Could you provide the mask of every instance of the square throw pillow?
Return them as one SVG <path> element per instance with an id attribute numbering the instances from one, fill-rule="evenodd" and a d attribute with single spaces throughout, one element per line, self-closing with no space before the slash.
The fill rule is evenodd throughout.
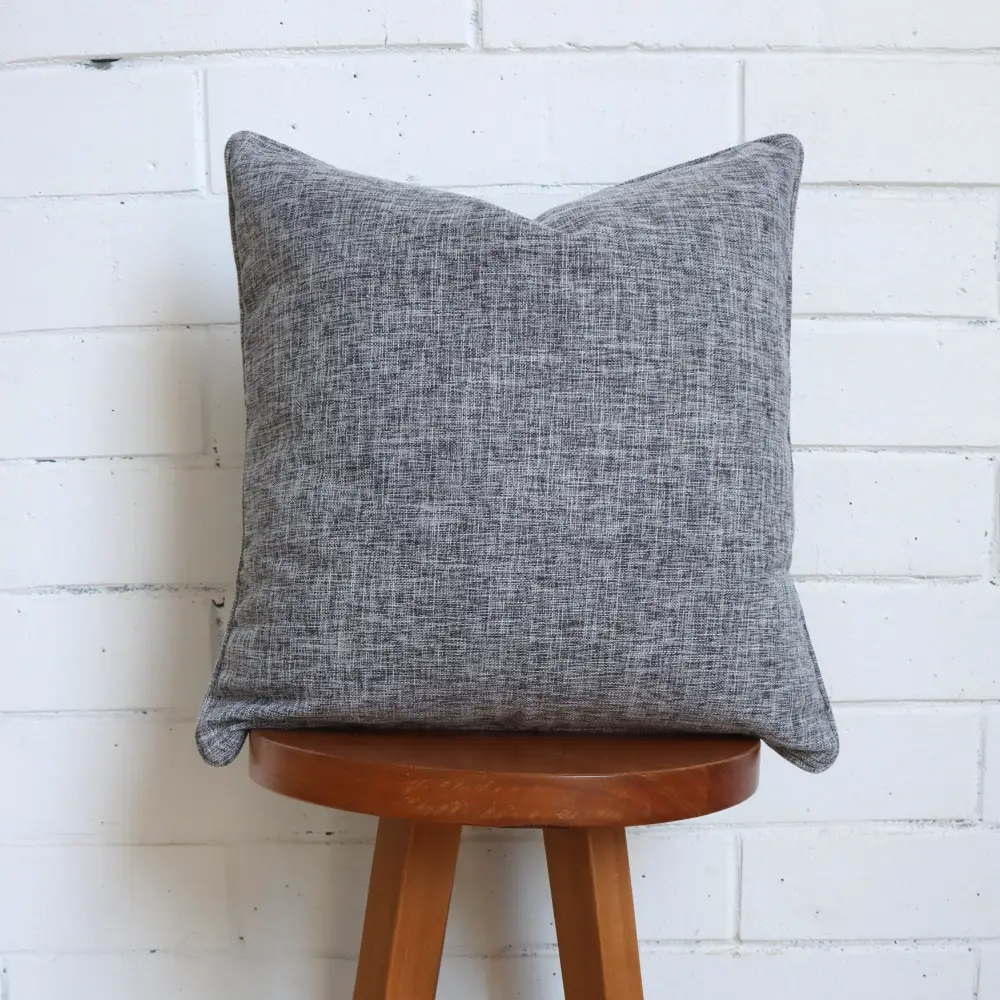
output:
<path id="1" fill-rule="evenodd" d="M 837 756 L 837 734 L 789 570 L 793 532 L 788 367 L 792 232 L 802 152 L 797 139 L 777 135 L 617 185 L 530 218 L 473 198 L 348 173 L 257 135 L 233 135 L 226 150 L 233 241 L 238 272 L 247 414 L 243 548 L 230 624 L 196 731 L 200 751 L 214 765 L 232 761 L 250 728 L 315 726 L 751 734 L 806 770 L 824 770 Z"/>

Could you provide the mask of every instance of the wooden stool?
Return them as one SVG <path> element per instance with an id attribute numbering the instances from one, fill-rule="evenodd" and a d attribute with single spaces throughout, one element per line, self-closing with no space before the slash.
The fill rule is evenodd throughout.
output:
<path id="1" fill-rule="evenodd" d="M 746 738 L 597 736 L 511 733 L 349 733 L 320 730 L 260 731 L 251 734 L 250 776 L 258 783 L 278 793 L 317 804 L 380 817 L 353 1000 L 434 1000 L 462 826 L 542 827 L 566 1000 L 639 1000 L 643 994 L 625 832 L 626 826 L 669 822 L 712 813 L 748 799 L 758 785 L 759 740 Z"/>

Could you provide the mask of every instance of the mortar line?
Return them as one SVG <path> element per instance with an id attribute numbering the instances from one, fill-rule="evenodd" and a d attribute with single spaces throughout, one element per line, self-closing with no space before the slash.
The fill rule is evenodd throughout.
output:
<path id="1" fill-rule="evenodd" d="M 776 940 L 757 939 L 736 945 L 726 938 L 690 938 L 640 939 L 640 948 L 644 953 L 680 954 L 767 954 L 776 952 L 805 951 L 894 954 L 918 952 L 944 954 L 969 952 L 971 944 L 996 944 L 997 938 L 940 938 L 882 939 L 878 938 L 822 939 L 797 938 Z M 448 951 L 444 961 L 458 959 L 476 959 L 486 962 L 515 959 L 555 958 L 558 954 L 557 945 L 538 942 L 524 947 L 503 948 L 492 951 Z M 36 948 L 7 949 L 6 954 L 12 956 L 51 956 L 72 954 L 141 956 L 150 954 L 150 948 L 125 947 L 76 953 L 54 952 Z M 191 959 L 230 957 L 233 953 L 232 946 L 228 944 L 220 948 L 168 947 L 154 949 L 159 954 Z M 356 952 L 320 949 L 303 952 L 306 957 L 353 961 L 357 959 Z"/>
<path id="2" fill-rule="evenodd" d="M 992 583 L 997 584 L 1000 580 L 1000 463 L 991 457 L 993 485 L 993 500 L 989 528 L 990 536 L 988 540 L 988 562 L 987 575 Z"/>
<path id="3" fill-rule="evenodd" d="M 932 456 L 976 457 L 993 460 L 1000 451 L 1000 443 L 992 445 L 911 445 L 868 443 L 846 444 L 823 444 L 803 442 L 793 442 L 792 449 L 796 455 L 821 454 L 876 455 L 883 456 L 903 456 L 912 457 L 921 455 Z"/>
<path id="4" fill-rule="evenodd" d="M 270 48 L 217 49 L 122 52 L 98 55 L 67 54 L 37 57 L 29 56 L 0 63 L 0 72 L 52 66 L 63 66 L 91 70 L 91 59 L 114 58 L 119 69 L 159 62 L 173 64 L 214 58 L 231 62 L 256 59 L 274 59 L 394 53 L 449 53 L 506 58 L 542 54 L 573 56 L 596 54 L 741 57 L 746 56 L 820 58 L 834 56 L 844 59 L 886 58 L 901 62 L 938 61 L 944 59 L 995 66 L 1000 46 L 966 47 L 928 46 L 901 48 L 892 45 L 844 46 L 775 45 L 769 46 L 693 46 L 646 43 L 631 43 L 608 45 L 567 43 L 532 46 L 524 45 L 470 50 L 467 42 L 455 40 L 440 43 L 420 42 L 371 43 Z"/>
<path id="5" fill-rule="evenodd" d="M 919 584 L 923 585 L 952 584 L 979 584 L 988 585 L 988 579 L 980 574 L 965 575 L 959 574 L 929 575 L 909 574 L 833 574 L 792 572 L 791 577 L 797 583 L 816 583 L 839 584 L 847 583 L 870 584 Z"/>
<path id="6" fill-rule="evenodd" d="M 68 584 L 50 583 L 0 587 L 0 597 L 33 597 L 144 594 L 216 594 L 228 592 L 232 586 L 231 580 L 199 583 L 185 583 L 99 582 Z M 976 576 L 908 576 L 792 574 L 795 583 L 864 586 L 911 586 L 954 587 L 990 585 L 985 578 Z M 967 704 L 991 701 L 989 699 L 956 699 L 956 703 Z M 950 699 L 935 699 L 946 703 Z M 215 466 L 204 466 L 209 470 Z"/>
<path id="7" fill-rule="evenodd" d="M 202 452 L 126 454 L 80 455 L 0 458 L 0 468 L 28 468 L 41 465 L 56 465 L 66 468 L 78 467 L 82 465 L 94 465 L 117 469 L 124 467 L 142 469 L 193 471 L 215 468 L 242 468 L 242 463 L 229 466 L 222 466 L 216 463 L 213 456 Z"/>
<path id="8" fill-rule="evenodd" d="M 68 203 L 100 206 L 114 202 L 129 204 L 144 204 L 168 200 L 206 200 L 207 194 L 199 182 L 198 186 L 174 190 L 154 191 L 129 191 L 85 193 L 0 195 L 0 206 L 16 206 L 20 204 L 45 207 L 50 202 L 55 206 L 62 206 Z M 216 196 L 221 201 L 221 196 Z"/>
<path id="9" fill-rule="evenodd" d="M 211 462 L 217 468 L 221 468 L 217 435 L 218 425 L 212 410 L 214 369 L 210 362 L 215 346 L 214 339 L 216 335 L 210 329 L 200 328 L 195 336 L 200 365 L 198 384 L 201 424 L 201 454 L 207 462 Z"/>
<path id="10" fill-rule="evenodd" d="M 0 596 L 15 597 L 86 596 L 106 596 L 135 594 L 196 595 L 224 595 L 233 587 L 231 582 L 187 584 L 131 583 L 53 584 L 33 585 L 18 587 L 0 587 Z"/>
<path id="11" fill-rule="evenodd" d="M 471 18 L 472 20 L 472 35 L 471 46 L 474 51 L 482 51 L 485 49 L 483 33 L 484 0 L 472 0 Z"/>
<path id="12" fill-rule="evenodd" d="M 641 951 L 650 954 L 768 954 L 801 951 L 894 954 L 920 952 L 940 954 L 968 953 L 971 943 L 993 943 L 996 938 L 855 938 L 847 939 L 825 938 L 756 939 L 738 944 L 723 938 L 646 938 L 639 941 Z M 550 958 L 559 955 L 556 944 L 537 944 L 508 948 L 487 955 L 468 953 L 455 954 L 451 957 L 471 958 L 478 957 L 488 960 Z"/>
<path id="13" fill-rule="evenodd" d="M 200 196 L 202 200 L 224 201 L 225 195 L 211 190 L 209 117 L 207 105 L 202 108 L 196 103 L 196 125 L 200 131 L 199 153 L 204 143 L 204 156 L 199 157 L 203 175 L 195 187 L 156 191 L 134 191 L 82 192 L 0 195 L 0 206 L 61 204 L 67 203 L 99 205 L 124 200 L 129 204 L 140 204 L 164 200 L 192 200 L 192 196 Z M 922 194 L 938 199 L 949 196 L 996 195 L 1000 190 L 1000 182 L 941 181 L 936 183 L 887 180 L 883 181 L 819 181 L 805 182 L 800 186 L 802 191 L 909 197 Z M 458 193 L 469 191 L 477 192 L 554 193 L 590 192 L 617 183 L 621 178 L 607 177 L 602 179 L 563 181 L 543 181 L 527 179 L 512 179 L 475 184 L 442 182 L 434 179 L 420 182 L 425 186 Z M 737 134 L 741 142 L 745 140 L 745 123 L 737 110 Z M 207 72 L 202 70 L 206 83 L 204 99 L 207 103 Z M 924 317 L 928 314 L 911 314 L 917 318 Z"/>
<path id="14" fill-rule="evenodd" d="M 736 865 L 735 876 L 735 900 L 734 940 L 739 944 L 742 940 L 742 917 L 743 895 L 744 849 L 744 843 L 742 831 L 735 836 Z"/>
<path id="15" fill-rule="evenodd" d="M 792 578 L 796 583 L 842 585 L 856 585 L 861 588 L 873 585 L 883 585 L 903 588 L 936 587 L 956 589 L 977 588 L 986 593 L 990 583 L 984 576 L 947 576 L 939 577 L 917 576 L 869 576 L 826 574 L 813 574 L 793 573 Z"/>
<path id="16" fill-rule="evenodd" d="M 199 71 L 199 94 L 198 115 L 196 121 L 200 144 L 200 164 L 202 176 L 202 189 L 206 197 L 211 196 L 211 166 L 209 120 L 208 97 L 208 68 L 202 67 Z"/>
<path id="17" fill-rule="evenodd" d="M 7 835 L 0 838 L 0 850 L 16 850 L 59 847 L 69 850 L 117 850 L 179 848 L 213 849 L 267 847 L 312 847 L 330 850 L 345 847 L 370 847 L 374 844 L 375 831 L 328 830 L 319 822 L 314 829 L 241 840 L 238 833 L 214 838 L 180 837 L 174 831 L 169 838 L 102 839 L 100 834 L 59 832 L 48 835 Z M 993 838 L 1000 834 L 1000 826 L 979 827 L 969 822 L 945 821 L 878 821 L 842 823 L 830 821 L 806 823 L 773 822 L 744 827 L 693 826 L 657 836 L 646 836 L 643 840 L 662 840 L 669 848 L 671 840 L 701 838 L 707 833 L 765 837 L 794 835 L 800 840 L 879 838 L 884 839 L 933 836 L 937 839 L 954 840 L 985 834 Z M 464 843 L 478 847 L 502 847 L 509 850 L 534 850 L 534 841 L 523 835 L 537 831 L 513 831 L 506 838 L 492 834 L 468 838 Z M 189 717 L 153 719 L 152 724 L 194 730 L 195 720 Z M 762 943 L 762 939 L 746 936 L 740 924 L 738 941 L 730 934 L 716 939 L 734 945 Z M 967 938 L 963 936 L 939 940 L 961 942 Z M 984 935 L 982 939 L 1000 942 L 996 936 Z M 907 940 L 894 936 L 889 940 L 896 942 Z M 107 719 L 120 718 L 109 713 Z"/>
<path id="18" fill-rule="evenodd" d="M 966 699 L 941 697 L 922 699 L 905 698 L 895 699 L 886 698 L 865 700 L 859 699 L 831 699 L 833 705 L 839 708 L 854 710 L 870 709 L 874 711 L 884 711 L 888 709 L 898 709 L 902 711 L 911 711 L 923 709 L 955 708 L 973 710 L 990 706 L 1000 702 L 1000 695 L 993 698 L 970 698 Z"/>
<path id="19" fill-rule="evenodd" d="M 65 468 L 92 465 L 120 468 L 127 463 L 132 468 L 191 470 L 218 468 L 241 469 L 242 462 L 232 455 L 224 465 L 209 449 L 195 452 L 152 452 L 76 455 L 72 454 L 0 457 L 0 469 L 32 468 L 41 465 L 58 465 Z M 867 444 L 843 445 L 793 444 L 792 451 L 795 456 L 834 455 L 850 457 L 927 458 L 975 458 L 995 464 L 995 460 L 1000 454 L 1000 444 L 994 446 L 906 445 L 877 445 Z M 993 580 L 997 561 L 995 542 L 991 542 L 987 577 Z M 931 578 L 966 578 L 966 574 L 933 575 Z M 859 578 L 870 578 L 870 574 L 859 574 Z M 800 576 L 825 574 L 794 574 Z M 998 533 L 993 531 L 991 539 Z"/>
<path id="20" fill-rule="evenodd" d="M 997 226 L 995 231 L 996 237 L 994 244 L 995 259 L 996 267 L 996 278 L 994 290 L 995 294 L 995 303 L 998 309 L 1000 309 L 1000 204 L 997 205 Z"/>
<path id="21" fill-rule="evenodd" d="M 736 86 L 737 84 L 737 126 L 738 140 L 741 144 L 746 141 L 746 59 L 741 59 L 738 64 Z"/>
<path id="22" fill-rule="evenodd" d="M 938 331 L 943 334 L 981 330 L 995 331 L 1000 329 L 999 319 L 939 314 L 835 313 L 793 313 L 793 319 L 800 323 L 819 322 L 836 326 L 856 324 L 861 321 L 890 328 L 897 324 L 920 325 L 930 331 Z M 88 326 L 16 329 L 0 331 L 0 338 L 71 335 L 78 336 L 160 330 L 166 331 L 212 329 L 239 332 L 239 318 L 234 316 L 232 320 L 206 320 L 153 322 L 121 324 L 99 324 Z M 221 201 L 224 196 L 215 196 Z"/>
<path id="23" fill-rule="evenodd" d="M 792 310 L 792 321 L 836 321 L 845 322 L 868 321 L 879 322 L 960 323 L 970 326 L 991 327 L 997 325 L 998 315 L 977 315 L 944 313 L 868 312 L 837 311 L 815 312 L 799 312 Z"/>
<path id="24" fill-rule="evenodd" d="M 979 739 L 977 753 L 977 789 L 976 816 L 980 825 L 985 826 L 985 798 L 986 760 L 988 736 L 988 704 L 984 701 L 980 704 L 979 719 Z"/>
<path id="25" fill-rule="evenodd" d="M 26 337 L 92 336 L 107 334 L 116 335 L 160 330 L 176 332 L 182 330 L 197 331 L 214 329 L 239 333 L 239 321 L 236 319 L 230 322 L 199 322 L 187 323 L 172 321 L 161 323 L 155 323 L 120 325 L 101 325 L 86 327 L 65 327 L 8 331 L 0 332 L 0 339 Z"/>
<path id="26" fill-rule="evenodd" d="M 153 706 L 145 707 L 138 707 L 19 709 L 0 708 L 0 719 L 29 719 L 129 717 L 143 716 L 173 722 L 194 722 L 197 714 L 185 714 L 186 710 L 176 707 Z M 1000 698 L 968 700 L 938 698 L 921 701 L 906 700 L 894 701 L 833 701 L 834 708 L 877 712 L 896 711 L 902 713 L 943 709 L 972 712 L 979 708 L 981 712 L 1000 706 Z M 810 828 L 840 823 L 880 823 L 903 824 L 920 823 L 943 824 L 967 824 L 972 821 L 965 819 L 913 819 L 830 820 L 786 820 L 783 825 Z M 697 828 L 729 829 L 742 831 L 754 828 L 754 823 L 705 822 L 697 824 Z M 215 611 L 226 610 L 226 604 L 215 605 Z M 784 821 L 769 821 L 764 827 L 780 824 Z M 639 837 L 656 837 L 651 833 L 638 833 Z M 983 826 L 988 826 L 980 816 Z"/>

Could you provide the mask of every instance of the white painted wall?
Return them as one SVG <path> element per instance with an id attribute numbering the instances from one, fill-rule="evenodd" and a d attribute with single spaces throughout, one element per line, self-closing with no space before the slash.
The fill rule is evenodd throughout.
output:
<path id="1" fill-rule="evenodd" d="M 394 0 L 368 4 L 270 0 L 244 2 L 7 0 L 0 12 L 0 769 L 0 1000 L 324 999 L 349 995 L 373 830 L 370 820 L 297 805 L 252 787 L 243 762 L 219 772 L 197 760 L 190 733 L 237 561 L 242 426 L 236 304 L 219 153 L 231 130 L 253 128 L 351 169 L 471 191 L 532 214 L 595 187 L 779 129 L 797 132 L 808 150 L 797 237 L 794 352 L 798 519 L 795 571 L 843 733 L 843 758 L 828 775 L 807 777 L 768 754 L 758 797 L 727 815 L 633 836 L 633 865 L 647 995 L 705 1000 L 973 1000 L 1000 1000 L 1000 578 L 996 525 L 1000 414 L 997 240 L 1000 203 L 1000 6 L 988 0 L 786 0 L 733 4 L 694 1 Z M 478 832 L 463 847 L 441 997 L 548 1000 L 560 992 L 539 837 Z M 121 56 L 105 71 L 87 61 Z"/>

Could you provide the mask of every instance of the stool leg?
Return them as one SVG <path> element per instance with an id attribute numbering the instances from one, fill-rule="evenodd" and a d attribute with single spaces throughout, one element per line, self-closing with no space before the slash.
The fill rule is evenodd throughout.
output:
<path id="1" fill-rule="evenodd" d="M 437 984 L 462 826 L 424 823 L 382 818 L 379 822 L 353 1000 L 434 1000 Z"/>
<path id="2" fill-rule="evenodd" d="M 567 1000 L 641 1000 L 642 994 L 637 938 L 625 830 L 621 828 L 545 828 L 544 837 L 564 989 Z"/>

